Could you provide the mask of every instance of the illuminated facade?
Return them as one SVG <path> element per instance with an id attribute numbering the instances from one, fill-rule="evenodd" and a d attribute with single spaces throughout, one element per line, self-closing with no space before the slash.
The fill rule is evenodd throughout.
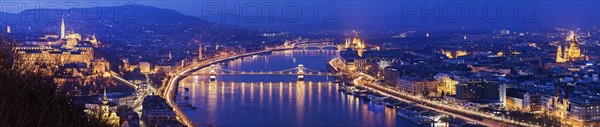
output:
<path id="1" fill-rule="evenodd" d="M 120 119 L 118 115 L 117 117 L 116 111 L 111 111 L 109 105 L 108 106 L 108 101 L 106 93 L 106 88 L 104 88 L 104 93 L 102 101 L 101 110 L 101 118 L 107 121 L 108 124 L 115 125 L 119 125 L 120 123 Z"/>
<path id="2" fill-rule="evenodd" d="M 367 61 L 367 59 L 363 58 L 357 58 L 355 59 L 354 60 L 354 64 L 356 71 L 363 72 L 364 72 L 368 69 L 366 67 Z"/>
<path id="3" fill-rule="evenodd" d="M 82 46 L 77 47 L 73 47 L 73 49 L 67 50 L 62 49 L 58 48 L 53 48 L 49 46 L 34 46 L 28 45 L 26 46 L 21 46 L 17 47 L 17 51 L 19 58 L 17 62 L 19 66 L 20 65 L 26 66 L 31 65 L 35 66 L 38 65 L 45 65 L 51 67 L 56 67 L 61 66 L 68 63 L 89 63 L 93 58 L 93 51 L 92 47 Z"/>
<path id="4" fill-rule="evenodd" d="M 93 59 L 92 62 L 92 73 L 97 74 L 102 74 L 104 78 L 105 77 L 110 77 L 110 65 L 108 61 L 104 59 Z"/>
<path id="5" fill-rule="evenodd" d="M 453 59 L 461 56 L 465 56 L 468 55 L 468 52 L 464 50 L 455 51 L 455 52 L 450 51 L 446 50 L 441 50 L 443 51 L 441 52 L 449 58 Z"/>
<path id="6" fill-rule="evenodd" d="M 88 65 L 92 65 L 91 62 L 94 58 L 94 47 L 98 46 L 98 42 L 95 37 L 95 35 L 89 38 L 83 39 L 81 35 L 77 33 L 72 33 L 65 36 L 65 26 L 64 19 L 61 23 L 61 31 L 60 36 L 53 34 L 48 34 L 42 37 L 39 37 L 38 40 L 31 42 L 27 42 L 15 48 L 19 57 L 18 58 L 15 65 L 24 68 L 28 69 L 32 69 L 27 67 L 34 67 L 33 69 L 40 69 L 40 67 L 44 67 L 48 70 L 47 74 L 51 74 L 55 69 L 68 63 L 84 63 Z"/>
<path id="7" fill-rule="evenodd" d="M 440 73 L 435 76 L 435 78 L 438 82 L 437 91 L 439 93 L 443 95 L 441 96 L 450 95 L 455 95 L 456 93 L 456 86 L 458 83 L 458 81 L 451 79 L 448 75 Z"/>
<path id="8" fill-rule="evenodd" d="M 600 126 L 600 104 L 597 100 L 591 99 L 587 99 L 579 98 L 574 100 L 573 100 L 571 104 L 571 110 L 570 115 L 572 119 L 572 125 L 577 126 L 584 126 L 589 127 Z"/>
<path id="9" fill-rule="evenodd" d="M 99 42 L 96 38 L 95 34 L 94 34 L 87 40 L 92 43 L 93 46 L 98 46 L 99 44 Z"/>
<path id="10" fill-rule="evenodd" d="M 437 90 L 438 82 L 434 79 L 425 78 L 413 77 L 400 77 L 398 80 L 397 84 L 399 90 L 407 92 L 412 94 L 428 96 L 435 96 Z"/>
<path id="11" fill-rule="evenodd" d="M 356 36 L 352 39 L 346 39 L 345 42 L 345 48 L 350 48 L 357 51 L 359 56 L 362 57 L 363 52 L 366 50 L 366 46 L 365 42 L 358 37 L 358 34 L 356 34 Z"/>
<path id="12" fill-rule="evenodd" d="M 567 93 L 563 90 L 566 90 L 558 84 L 555 84 L 554 95 L 546 95 L 541 97 L 541 104 L 545 109 L 541 111 L 545 111 L 545 114 L 552 116 L 565 121 L 569 120 L 570 118 L 569 116 L 570 112 L 569 110 L 573 111 L 573 109 L 571 109 L 571 105 L 572 105 Z"/>
<path id="13" fill-rule="evenodd" d="M 142 73 L 147 74 L 151 73 L 151 64 L 148 62 L 139 62 L 138 68 L 140 68 Z"/>
<path id="14" fill-rule="evenodd" d="M 579 47 L 579 43 L 577 38 L 578 38 L 576 34 L 572 31 L 571 31 L 569 35 L 567 37 L 566 41 L 569 42 L 569 46 L 562 46 L 560 43 L 557 47 L 557 49 L 556 62 L 561 63 L 566 62 L 570 62 L 574 61 L 581 60 L 584 58 L 582 54 L 581 56 L 581 51 Z"/>
<path id="15" fill-rule="evenodd" d="M 102 120 L 103 121 L 107 124 L 113 126 L 120 126 L 121 119 L 120 118 L 117 114 L 117 106 L 110 106 L 108 96 L 107 98 L 106 88 L 104 88 L 104 89 L 100 104 L 96 103 L 91 103 L 85 104 L 85 108 L 84 112 L 90 115 Z"/>

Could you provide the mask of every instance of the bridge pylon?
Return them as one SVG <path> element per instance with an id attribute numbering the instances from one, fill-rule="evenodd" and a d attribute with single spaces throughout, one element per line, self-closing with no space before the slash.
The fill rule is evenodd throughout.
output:
<path id="1" fill-rule="evenodd" d="M 298 72 L 297 73 L 298 77 L 298 81 L 303 81 L 304 80 L 304 76 L 305 72 L 304 71 L 304 66 L 301 64 L 299 64 L 298 67 Z"/>
<path id="2" fill-rule="evenodd" d="M 211 64 L 210 67 L 209 73 L 210 81 L 216 81 L 216 65 L 215 64 Z"/>

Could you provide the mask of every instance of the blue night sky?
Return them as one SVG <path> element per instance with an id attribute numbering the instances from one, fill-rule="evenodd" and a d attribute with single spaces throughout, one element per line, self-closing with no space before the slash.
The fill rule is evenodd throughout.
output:
<path id="1" fill-rule="evenodd" d="M 272 16 L 275 24 L 293 24 L 297 23 L 310 24 L 329 23 L 352 24 L 363 24 L 408 27 L 487 27 L 491 26 L 506 27 L 586 27 L 600 25 L 600 2 L 595 0 L 564 1 L 552 0 L 526 1 L 495 1 L 491 0 L 479 1 L 463 1 L 459 0 L 447 1 L 403 1 L 381 0 L 377 1 L 363 0 L 355 0 L 345 1 L 341 0 L 325 1 L 295 1 L 291 0 L 281 1 L 251 1 L 247 0 L 235 1 L 203 1 L 181 0 L 172 1 L 143 0 L 139 1 L 78 1 L 83 4 L 92 2 L 102 6 L 111 6 L 115 3 L 122 5 L 128 2 L 137 4 L 175 10 L 187 15 L 198 17 L 208 21 L 242 25 L 273 24 L 267 20 Z M 301 17 L 294 21 L 288 21 L 283 13 L 287 13 L 288 17 L 293 17 L 300 13 Z M 279 4 L 273 8 L 274 13 L 269 14 L 269 10 L 265 4 Z M 259 16 L 258 20 L 248 21 L 243 18 L 250 18 Z M 236 22 L 232 19 L 236 16 L 241 17 L 241 21 Z M 208 6 L 217 7 L 215 11 L 210 12 Z M 319 4 L 319 12 L 315 12 L 315 4 Z M 13 1 L 18 2 L 35 3 L 31 1 Z M 319 19 L 315 21 L 315 13 L 319 15 Z M 50 1 L 35 1 L 43 4 Z M 324 20 L 328 15 L 331 20 Z M 261 5 L 258 9 L 254 5 Z M 289 5 L 286 12 L 285 5 Z M 239 7 L 234 6 L 239 3 Z M 301 10 L 298 14 L 296 10 Z M 226 17 L 224 21 L 221 17 Z"/>

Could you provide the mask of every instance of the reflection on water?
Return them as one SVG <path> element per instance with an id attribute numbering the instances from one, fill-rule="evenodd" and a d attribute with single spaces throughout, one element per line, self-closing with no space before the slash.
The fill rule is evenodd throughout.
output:
<path id="1" fill-rule="evenodd" d="M 236 75 L 234 76 L 218 76 L 216 81 L 208 81 L 208 77 L 202 76 L 194 76 L 186 78 L 180 82 L 179 97 L 177 98 L 179 105 L 184 105 L 185 112 L 190 116 L 197 125 L 210 124 L 216 126 L 414 126 L 403 119 L 396 118 L 393 110 L 380 105 L 376 105 L 353 96 L 338 92 L 339 86 L 332 82 L 334 77 L 306 77 L 306 81 L 297 81 L 296 76 L 248 75 Z M 305 67 L 317 70 L 326 70 L 325 61 L 337 56 L 338 52 L 334 50 L 305 50 L 288 50 L 261 55 L 232 60 L 217 67 L 230 70 L 243 71 L 274 71 L 292 68 L 303 63 Z M 188 104 L 197 108 L 193 109 L 189 108 Z M 187 92 L 182 88 L 190 88 Z"/>

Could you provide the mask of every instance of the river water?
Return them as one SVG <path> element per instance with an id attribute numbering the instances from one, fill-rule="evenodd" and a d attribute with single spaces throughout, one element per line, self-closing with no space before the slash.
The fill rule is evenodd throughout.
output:
<path id="1" fill-rule="evenodd" d="M 374 104 L 354 96 L 345 94 L 337 91 L 339 87 L 334 82 L 334 77 L 316 76 L 307 76 L 304 81 L 297 81 L 297 76 L 291 75 L 229 75 L 225 76 L 217 76 L 217 81 L 210 82 L 208 76 L 193 76 L 187 77 L 180 81 L 177 102 L 196 125 L 229 126 L 417 126 L 407 120 L 396 117 L 393 109 Z M 294 68 L 301 64 L 307 69 L 326 72 L 326 62 L 340 54 L 337 50 L 286 50 L 236 59 L 217 65 L 218 70 L 266 72 L 284 70 Z M 199 70 L 199 72 L 207 72 L 209 68 Z"/>

